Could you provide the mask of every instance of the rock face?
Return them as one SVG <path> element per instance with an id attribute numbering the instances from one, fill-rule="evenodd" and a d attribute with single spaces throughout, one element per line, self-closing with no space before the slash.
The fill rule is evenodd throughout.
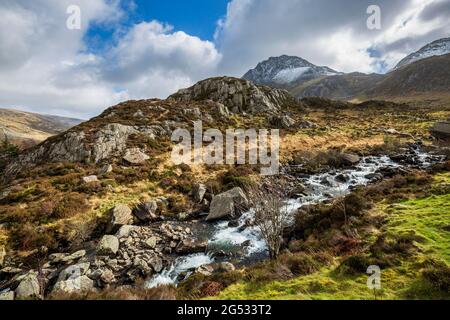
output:
<path id="1" fill-rule="evenodd" d="M 255 85 L 249 81 L 227 77 L 213 78 L 202 81 L 190 88 L 181 90 L 169 97 L 169 100 L 174 100 L 180 102 L 188 102 L 206 100 L 211 100 L 223 104 L 226 108 L 234 113 L 241 113 L 245 112 L 249 113 L 276 112 L 288 105 L 294 103 L 294 100 L 287 91 L 283 90 L 274 89 L 267 87 Z M 222 112 L 227 113 L 223 109 Z"/>
<path id="2" fill-rule="evenodd" d="M 18 286 L 15 291 L 16 297 L 19 299 L 28 299 L 39 298 L 40 296 L 40 286 L 38 278 L 36 273 L 32 272 L 31 272 L 26 275 L 23 278 Z"/>
<path id="3" fill-rule="evenodd" d="M 125 225 L 129 225 L 132 220 L 133 220 L 132 211 L 128 206 L 121 204 L 113 208 L 110 212 L 110 219 L 109 223 L 107 227 L 107 233 L 112 233 L 117 232 L 117 231 L 121 226 Z"/>
<path id="4" fill-rule="evenodd" d="M 218 195 L 213 198 L 210 208 L 210 212 L 206 220 L 209 221 L 221 219 L 227 217 L 234 217 L 237 210 L 248 205 L 248 200 L 245 194 L 241 188 L 235 188 L 224 193 Z"/>
<path id="5" fill-rule="evenodd" d="M 440 138 L 450 139 L 450 121 L 445 121 L 441 122 L 437 122 L 431 129 L 432 134 L 437 137 Z"/>
<path id="6" fill-rule="evenodd" d="M 119 241 L 117 237 L 110 235 L 105 235 L 100 241 L 97 247 L 97 254 L 103 256 L 115 256 L 117 253 L 119 249 Z"/>

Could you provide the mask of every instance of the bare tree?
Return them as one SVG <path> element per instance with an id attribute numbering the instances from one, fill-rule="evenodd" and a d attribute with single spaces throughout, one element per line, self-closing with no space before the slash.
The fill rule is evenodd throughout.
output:
<path id="1" fill-rule="evenodd" d="M 288 209 L 285 205 L 285 199 L 282 195 L 272 191 L 265 190 L 260 187 L 253 186 L 248 190 L 249 202 L 254 215 L 254 223 L 260 230 L 262 237 L 265 241 L 268 247 L 270 258 L 274 260 L 278 259 L 282 242 L 283 231 L 286 226 L 289 214 Z"/>

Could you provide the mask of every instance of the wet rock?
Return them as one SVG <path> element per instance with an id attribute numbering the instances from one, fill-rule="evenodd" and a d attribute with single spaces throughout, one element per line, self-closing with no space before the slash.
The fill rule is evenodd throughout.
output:
<path id="1" fill-rule="evenodd" d="M 235 228 L 239 227 L 239 223 L 240 224 L 238 220 L 233 220 L 228 223 L 228 227 L 233 228 Z"/>
<path id="2" fill-rule="evenodd" d="M 358 155 L 354 154 L 347 153 L 342 155 L 342 159 L 346 165 L 352 166 L 358 164 L 361 160 L 361 159 Z"/>
<path id="3" fill-rule="evenodd" d="M 132 148 L 126 150 L 123 159 L 127 164 L 134 165 L 138 165 L 150 159 L 150 157 L 144 153 L 138 148 Z"/>
<path id="4" fill-rule="evenodd" d="M 116 232 L 120 227 L 124 225 L 129 225 L 131 221 L 132 223 L 133 218 L 132 211 L 128 206 L 121 204 L 115 207 L 111 210 L 109 214 L 110 216 L 110 220 L 106 230 L 108 234 L 109 233 Z"/>
<path id="5" fill-rule="evenodd" d="M 209 242 L 195 239 L 187 239 L 182 241 L 181 241 L 179 245 L 176 248 L 176 252 L 179 254 L 184 254 L 199 253 L 206 252 L 207 247 Z"/>
<path id="6" fill-rule="evenodd" d="M 40 289 L 39 279 L 38 281 L 37 273 L 33 272 L 29 272 L 28 274 L 23 277 L 15 291 L 16 298 L 19 299 L 27 299 L 40 298 L 41 294 Z"/>
<path id="7" fill-rule="evenodd" d="M 332 178 L 328 176 L 325 176 L 321 181 L 320 183 L 325 186 L 329 186 L 330 187 L 334 185 Z"/>
<path id="8" fill-rule="evenodd" d="M 4 292 L 0 293 L 0 301 L 10 301 L 14 300 L 15 296 L 14 291 L 6 291 L 8 292 Z"/>
<path id="9" fill-rule="evenodd" d="M 117 254 L 119 247 L 119 241 L 117 237 L 110 235 L 105 235 L 100 241 L 97 247 L 97 254 L 101 256 L 114 256 Z"/>
<path id="10" fill-rule="evenodd" d="M 147 222 L 158 219 L 157 213 L 158 209 L 158 203 L 155 201 L 150 201 L 139 204 L 133 211 L 134 215 L 141 221 L 143 222 Z"/>
<path id="11" fill-rule="evenodd" d="M 347 175 L 343 174 L 340 174 L 335 177 L 335 180 L 339 182 L 344 183 L 348 182 L 350 179 L 351 178 Z"/>
<path id="12" fill-rule="evenodd" d="M 248 200 L 245 194 L 241 188 L 235 188 L 224 193 L 218 195 L 213 198 L 211 204 L 210 208 L 210 212 L 206 220 L 211 221 L 221 219 L 227 217 L 234 217 L 237 210 L 244 207 L 248 206 Z"/>
<path id="13" fill-rule="evenodd" d="M 83 177 L 82 179 L 85 184 L 93 183 L 94 182 L 98 182 L 98 179 L 96 175 L 90 175 L 92 176 Z"/>

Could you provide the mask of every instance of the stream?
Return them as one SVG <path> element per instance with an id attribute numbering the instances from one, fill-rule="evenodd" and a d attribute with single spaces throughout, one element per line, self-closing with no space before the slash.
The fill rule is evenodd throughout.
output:
<path id="1" fill-rule="evenodd" d="M 298 199 L 287 199 L 285 210 L 292 216 L 301 206 L 316 204 L 346 195 L 356 186 L 364 186 L 376 180 L 379 170 L 407 168 L 416 168 L 425 169 L 443 160 L 443 157 L 431 155 L 423 152 L 418 148 L 411 148 L 411 152 L 415 160 L 415 164 L 402 164 L 391 160 L 388 156 L 370 157 L 362 158 L 361 162 L 351 169 L 333 170 L 324 173 L 314 174 L 304 178 L 300 178 L 300 182 L 306 189 Z M 236 226 L 230 226 L 229 221 L 222 221 L 214 223 L 209 238 L 210 253 L 199 253 L 178 257 L 171 266 L 147 281 L 146 288 L 152 288 L 161 285 L 176 285 L 181 281 L 185 279 L 199 267 L 210 264 L 218 260 L 215 256 L 219 249 L 223 252 L 233 252 L 239 250 L 244 250 L 243 260 L 254 261 L 266 258 L 268 254 L 265 242 L 261 239 L 257 226 L 246 227 L 252 218 L 252 210 L 241 215 Z"/>

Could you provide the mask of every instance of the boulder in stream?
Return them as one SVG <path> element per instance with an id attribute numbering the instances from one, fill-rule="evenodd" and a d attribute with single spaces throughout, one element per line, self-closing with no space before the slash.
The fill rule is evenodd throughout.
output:
<path id="1" fill-rule="evenodd" d="M 245 194 L 241 188 L 237 187 L 226 192 L 218 195 L 213 198 L 211 204 L 210 208 L 210 212 L 206 220 L 210 221 L 222 219 L 228 217 L 235 217 L 236 211 L 238 211 L 242 208 L 245 208 L 248 204 L 248 200 Z"/>

